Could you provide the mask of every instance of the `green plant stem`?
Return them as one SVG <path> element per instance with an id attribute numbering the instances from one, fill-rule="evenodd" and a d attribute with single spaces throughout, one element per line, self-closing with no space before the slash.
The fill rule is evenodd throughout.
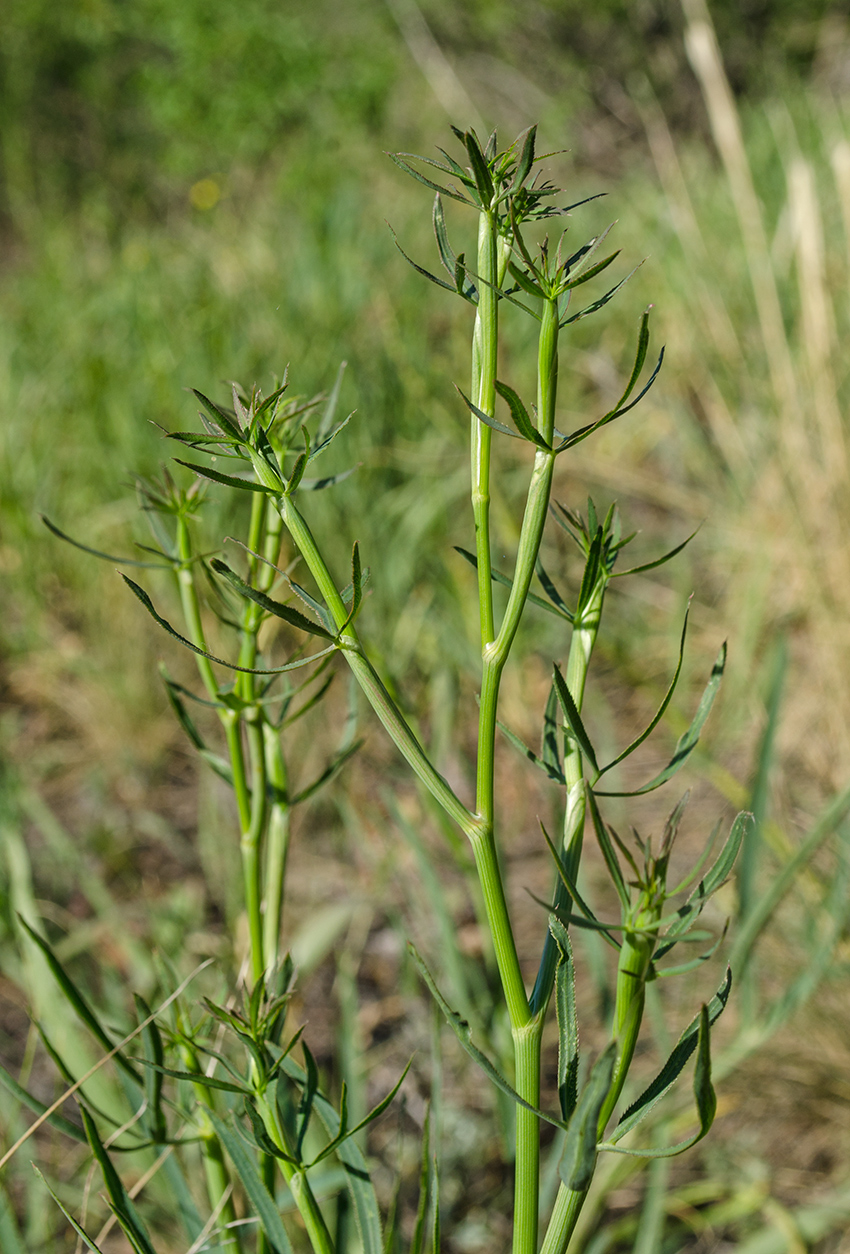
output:
<path id="1" fill-rule="evenodd" d="M 206 643 L 192 562 L 193 557 L 189 530 L 186 518 L 182 515 L 177 516 L 177 545 L 181 564 L 177 572 L 177 578 L 182 610 L 189 638 L 196 647 L 206 650 Z M 204 657 L 196 654 L 196 661 L 201 678 L 211 698 L 217 701 L 219 697 L 219 689 L 210 661 Z"/>
<path id="2" fill-rule="evenodd" d="M 288 1157 L 277 1160 L 303 1221 L 315 1254 L 335 1254 L 333 1241 L 304 1170 L 295 1164 L 293 1148 L 276 1108 L 276 1103 L 268 1100 L 265 1094 L 257 1095 L 257 1106 L 267 1132 L 273 1143 Z"/>
<path id="3" fill-rule="evenodd" d="M 565 1254 L 588 1192 L 571 1190 L 562 1184 L 559 1189 L 554 1207 L 541 1249 L 540 1254 Z"/>
<path id="4" fill-rule="evenodd" d="M 262 979 L 266 969 L 264 957 L 262 908 L 261 859 L 261 841 L 265 825 L 267 804 L 265 754 L 260 712 L 254 709 L 246 720 L 247 735 L 252 775 L 249 823 L 247 829 L 243 827 L 240 845 L 242 861 L 246 911 L 248 920 L 251 951 L 250 960 L 252 983 Z"/>
<path id="5" fill-rule="evenodd" d="M 480 819 L 466 808 L 443 777 L 437 772 L 365 654 L 354 626 L 348 623 L 349 614 L 306 521 L 289 496 L 282 496 L 277 503 L 284 522 L 315 581 L 337 627 L 339 647 L 376 714 L 398 749 L 418 777 L 447 813 L 471 840 L 483 829 Z"/>
<path id="6" fill-rule="evenodd" d="M 223 1148 L 206 1113 L 207 1104 L 214 1104 L 213 1094 L 203 1085 L 199 1083 L 192 1086 L 199 1105 L 197 1109 L 201 1142 L 201 1148 L 208 1199 L 212 1210 L 216 1209 L 231 1186 L 230 1174 L 227 1167 Z M 185 1042 L 180 1047 L 183 1063 L 186 1069 L 199 1075 L 203 1074 L 202 1066 L 195 1050 Z M 237 1216 L 232 1195 L 222 1204 L 218 1219 L 222 1226 L 235 1223 Z M 232 1248 L 236 1254 L 241 1254 L 243 1244 L 238 1226 L 231 1229 L 233 1243 Z"/>
<path id="7" fill-rule="evenodd" d="M 264 720 L 263 727 L 267 779 L 273 796 L 269 806 L 268 825 L 266 835 L 266 852 L 264 882 L 263 946 L 267 969 L 272 970 L 277 966 L 280 958 L 280 938 L 283 918 L 284 890 L 290 835 L 290 807 L 286 801 L 288 779 L 278 730 Z"/>
<path id="8" fill-rule="evenodd" d="M 479 298 L 472 338 L 472 375 L 471 392 L 473 403 L 490 417 L 494 417 L 498 338 L 497 258 L 497 229 L 494 214 L 486 210 L 480 214 L 478 244 Z M 471 497 L 475 531 L 481 640 L 483 647 L 494 638 L 494 622 L 490 530 L 490 463 L 492 430 L 473 414 L 471 418 Z"/>

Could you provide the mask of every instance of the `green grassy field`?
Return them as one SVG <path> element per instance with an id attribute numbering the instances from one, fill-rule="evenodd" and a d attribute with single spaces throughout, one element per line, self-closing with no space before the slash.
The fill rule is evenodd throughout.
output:
<path id="1" fill-rule="evenodd" d="M 559 463 L 554 496 L 574 507 L 616 500 L 644 561 L 702 527 L 676 563 L 647 573 L 615 597 L 596 675 L 599 740 L 616 744 L 652 712 L 674 664 L 683 608 L 695 590 L 684 684 L 666 719 L 658 761 L 682 730 L 721 641 L 730 640 L 726 683 L 689 776 L 698 816 L 725 805 L 756 809 L 761 837 L 721 906 L 745 928 L 748 914 L 850 780 L 847 373 L 840 350 L 850 323 L 850 120 L 823 67 L 751 87 L 745 39 L 724 7 L 714 16 L 741 98 L 733 104 L 692 11 L 690 66 L 676 21 L 668 36 L 678 79 L 652 44 L 653 91 L 626 49 L 614 49 L 623 86 L 602 111 L 590 61 L 569 87 L 554 41 L 537 76 L 517 65 L 530 39 L 498 5 L 425 13 L 449 58 L 444 65 L 412 7 L 351 5 L 333 42 L 325 34 L 337 11 L 257 4 L 207 23 L 202 6 L 141 7 L 132 22 L 113 7 L 70 9 L 53 30 L 37 4 L 14 4 L 6 52 L 0 340 L 0 557 L 4 610 L 0 633 L 0 1000 L 0 1060 L 47 1102 L 60 1084 L 26 1014 L 31 1007 L 79 1070 L 96 1055 L 21 937 L 14 912 L 40 921 L 111 1026 L 126 1024 L 134 989 L 151 998 L 162 985 L 154 947 L 185 974 L 207 954 L 231 971 L 245 953 L 229 794 L 198 767 L 167 706 L 156 663 L 189 682 L 191 660 L 146 617 L 113 568 L 54 539 L 39 514 L 92 547 L 121 555 L 150 540 L 132 485 L 173 455 L 160 430 L 194 426 L 192 386 L 225 401 L 231 379 L 268 388 L 289 364 L 292 390 L 308 397 L 330 388 L 344 360 L 341 409 L 357 413 L 330 456 L 357 473 L 315 502 L 310 523 L 344 564 L 355 538 L 372 573 L 363 630 L 448 777 L 469 783 L 465 730 L 475 720 L 473 574 L 452 546 L 470 546 L 466 414 L 451 382 L 466 387 L 469 317 L 405 265 L 384 220 L 418 263 L 436 268 L 427 195 L 386 160 L 383 149 L 431 151 L 466 104 L 512 133 L 541 116 L 541 140 L 574 200 L 605 191 L 570 219 L 583 238 L 616 220 L 617 278 L 643 262 L 600 329 L 590 320 L 575 327 L 562 354 L 559 420 L 568 430 L 610 407 L 629 368 L 638 316 L 651 303 L 654 348 L 666 343 L 665 369 L 641 408 Z M 299 1006 L 326 1077 L 346 1076 L 363 1109 L 391 1086 L 413 1049 L 421 1051 L 406 1113 L 376 1127 L 368 1145 L 388 1204 L 394 1167 L 403 1164 L 402 1205 L 413 1207 L 424 1094 L 439 1067 L 445 1249 L 464 1253 L 506 1246 L 508 1195 L 492 1131 L 493 1097 L 451 1046 L 429 1054 L 430 1013 L 403 953 L 410 934 L 474 1006 L 482 946 L 464 866 L 363 709 L 364 749 L 295 823 L 286 933 L 302 971 Z M 699 1151 L 644 1175 L 617 1166 L 600 1185 L 575 1251 L 839 1252 L 850 1209 L 845 833 L 839 808 L 767 929 L 721 1045 L 718 1123 Z M 88 1160 L 51 1131 L 20 1153 L 0 1186 L 0 1246 L 13 1254 L 74 1248 L 26 1161 L 36 1156 L 69 1208 L 80 1202 Z M 505 748 L 511 897 L 528 918 L 519 933 L 524 961 L 537 946 L 538 912 L 524 889 L 545 893 L 549 865 L 534 820 L 551 802 Z M 546 659 L 565 652 L 555 630 L 531 617 L 505 694 L 514 727 L 531 741 L 546 697 Z M 340 735 L 349 696 L 341 674 L 329 694 L 327 727 L 316 720 L 296 746 L 305 779 Z M 514 552 L 522 454 L 498 450 L 505 499 L 493 504 L 498 553 Z M 528 395 L 528 331 L 508 314 L 503 376 Z M 167 1190 L 154 1179 L 146 1212 L 165 1252 L 187 1249 L 170 1231 Z M 608 987 L 592 940 L 580 954 L 589 1009 Z M 246 520 L 211 486 L 210 537 L 238 529 Z M 19 1136 L 29 1117 L 0 1091 L 0 1152 Z M 545 562 L 568 587 L 581 572 L 550 536 Z M 179 612 L 167 574 L 144 579 L 167 618 Z M 685 1010 L 659 998 L 654 1032 L 675 1035 Z M 788 5 L 772 31 L 811 26 L 824 15 Z M 461 209 L 449 219 L 456 248 L 469 228 Z M 526 25 L 546 33 L 552 13 L 540 5 Z M 225 976 L 206 973 L 204 992 L 220 995 Z M 94 1188 L 91 1229 L 107 1220 Z M 650 828 L 662 811 L 651 802 L 638 815 Z M 127 1177 L 137 1182 L 150 1163 L 133 1158 Z M 115 1103 L 116 1084 L 104 1081 L 97 1099 Z"/>

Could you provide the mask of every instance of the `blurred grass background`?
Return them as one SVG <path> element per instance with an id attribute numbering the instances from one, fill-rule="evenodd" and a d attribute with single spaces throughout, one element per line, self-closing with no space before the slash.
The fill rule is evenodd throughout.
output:
<path id="1" fill-rule="evenodd" d="M 668 345 L 663 375 L 642 407 L 562 465 L 556 495 L 572 506 L 616 499 L 643 558 L 703 527 L 683 557 L 614 594 L 597 688 L 611 714 L 597 734 L 622 738 L 664 688 L 687 595 L 696 589 L 686 675 L 698 685 L 724 637 L 730 638 L 729 677 L 693 782 L 706 813 L 749 801 L 778 656 L 789 658 L 769 770 L 763 875 L 788 856 L 815 815 L 850 779 L 850 554 L 848 550 L 848 370 L 841 348 L 850 329 L 850 30 L 843 5 L 811 0 L 711 4 L 665 0 L 523 0 L 283 2 L 73 0 L 59 9 L 40 0 L 6 0 L 0 20 L 0 628 L 0 751 L 4 780 L 3 977 L 0 1053 L 31 1068 L 36 1051 L 24 1017 L 26 974 L 13 955 L 12 909 L 26 898 L 63 935 L 66 957 L 98 967 L 102 1001 L 121 1005 L 127 984 L 150 986 L 149 942 L 170 953 L 215 951 L 227 915 L 229 818 L 219 790 L 197 773 L 166 708 L 155 662 L 191 671 L 126 593 L 112 568 L 52 540 L 37 515 L 112 553 L 144 540 L 130 484 L 169 456 L 156 426 L 192 426 L 188 385 L 213 393 L 225 378 L 266 385 L 290 361 L 293 388 L 308 395 L 329 386 L 345 358 L 344 406 L 358 410 L 340 458 L 361 468 L 313 511 L 327 540 L 357 538 L 374 574 L 366 630 L 451 772 L 469 769 L 447 730 L 471 718 L 474 653 L 470 574 L 451 546 L 469 544 L 464 418 L 451 382 L 466 383 L 469 310 L 423 283 L 399 258 L 383 220 L 422 264 L 433 264 L 429 195 L 388 163 L 383 149 L 431 152 L 455 124 L 498 125 L 505 139 L 535 121 L 572 198 L 609 193 L 573 216 L 583 239 L 614 219 L 625 268 L 647 258 L 618 301 L 574 329 L 562 357 L 561 425 L 577 425 L 615 396 L 642 308 L 653 302 L 654 343 Z M 721 1250 L 846 1249 L 827 1227 L 814 1243 L 795 1207 L 849 1186 L 847 954 L 842 930 L 805 1036 L 792 1024 L 771 1056 L 729 1083 L 728 1106 L 700 1163 L 675 1168 L 681 1195 L 670 1248 Z M 319 963 L 346 927 L 363 939 L 360 992 L 377 1006 L 358 1022 L 374 1058 L 392 1029 L 392 917 L 415 892 L 416 856 L 374 805 L 346 844 L 342 820 L 398 767 L 373 733 L 359 765 L 299 829 L 292 927 Z M 565 645 L 532 626 L 506 697 L 516 729 L 534 740 L 549 662 Z M 518 783 L 508 805 L 518 835 L 507 851 L 518 904 L 526 884 L 544 892 L 547 863 Z M 768 955 L 776 979 L 792 978 L 809 898 L 804 883 Z M 505 314 L 510 336 L 502 373 L 523 391 L 530 385 L 527 330 Z M 516 536 L 516 459 L 501 453 L 506 498 L 494 515 L 506 554 Z M 499 1230 L 481 1201 L 466 1205 L 466 1249 L 484 1248 Z M 593 1250 L 624 1248 L 634 1199 L 625 1183 L 605 1214 L 627 1226 Z M 33 1250 L 47 1239 L 43 1211 L 15 1185 Z M 447 869 L 445 893 L 472 953 L 477 943 Z M 333 977 L 332 963 L 310 1005 L 319 1026 Z M 547 563 L 568 580 L 576 574 L 553 544 Z M 461 213 L 451 219 L 456 248 L 471 246 Z M 357 909 L 340 913 L 354 866 Z M 377 875 L 393 908 L 368 901 Z M 324 847 L 335 849 L 341 869 L 329 873 Z M 539 921 L 529 905 L 529 957 Z M 810 874 L 829 880 L 829 857 Z"/>

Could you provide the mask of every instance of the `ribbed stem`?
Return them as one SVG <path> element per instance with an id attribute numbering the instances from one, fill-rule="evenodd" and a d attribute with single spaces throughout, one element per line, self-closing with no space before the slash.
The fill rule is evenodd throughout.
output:
<path id="1" fill-rule="evenodd" d="M 473 332 L 471 396 L 474 404 L 490 417 L 494 417 L 498 338 L 498 304 L 495 286 L 497 279 L 497 232 L 493 213 L 481 212 L 479 220 L 478 252 L 479 298 Z M 472 414 L 471 420 L 471 498 L 475 530 L 481 639 L 483 646 L 494 638 L 494 625 L 489 509 L 490 505 L 490 462 L 492 429 Z"/>
<path id="2" fill-rule="evenodd" d="M 285 894 L 284 890 L 290 835 L 290 808 L 286 800 L 287 774 L 278 731 L 265 721 L 263 729 L 268 783 L 272 791 L 267 830 L 264 887 L 263 945 L 267 970 L 272 970 L 277 966 L 280 956 L 280 942 Z"/>

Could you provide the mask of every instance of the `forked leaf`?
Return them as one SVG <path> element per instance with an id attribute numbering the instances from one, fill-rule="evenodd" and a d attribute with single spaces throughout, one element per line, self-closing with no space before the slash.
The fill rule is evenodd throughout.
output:
<path id="1" fill-rule="evenodd" d="M 594 1173 L 597 1154 L 598 1127 L 601 1110 L 610 1090 L 617 1053 L 617 1041 L 611 1041 L 596 1061 L 579 1097 L 568 1128 L 563 1150 L 558 1166 L 560 1178 L 569 1190 L 581 1192 L 588 1188 Z"/>
<path id="2" fill-rule="evenodd" d="M 657 951 L 656 956 L 659 960 L 674 947 L 677 938 L 685 934 L 701 912 L 706 902 L 730 876 L 745 836 L 753 821 L 753 815 L 742 811 L 733 822 L 729 835 L 711 869 L 701 880 L 687 901 L 676 913 L 675 919 L 666 930 Z"/>
<path id="3" fill-rule="evenodd" d="M 222 1119 L 211 1107 L 207 1113 L 241 1181 L 247 1196 L 273 1249 L 279 1254 L 292 1254 L 292 1248 L 276 1204 L 261 1178 L 252 1156 L 231 1126 Z"/>
<path id="4" fill-rule="evenodd" d="M 555 995 L 559 1040 L 558 1067 L 558 1090 L 563 1120 L 569 1122 L 576 1108 L 578 1096 L 579 1039 L 575 992 L 575 966 L 568 931 L 553 913 L 549 919 L 549 929 L 558 949 L 558 960 L 555 979 Z"/>
<path id="5" fill-rule="evenodd" d="M 484 1072 L 494 1085 L 519 1105 L 556 1127 L 565 1128 L 565 1122 L 535 1107 L 522 1098 L 491 1062 L 472 1042 L 470 1024 L 450 1007 L 443 997 L 423 960 L 412 943 L 408 942 L 408 949 L 420 973 L 462 1048 Z"/>
<path id="6" fill-rule="evenodd" d="M 676 670 L 666 693 L 655 715 L 646 728 L 635 740 L 613 760 L 600 769 L 597 779 L 631 755 L 651 734 L 660 721 L 669 705 L 673 695 L 681 673 L 683 661 L 690 605 L 686 612 L 680 642 L 680 646 Z"/>
<path id="7" fill-rule="evenodd" d="M 555 605 L 533 593 L 529 592 L 527 601 L 559 617 L 572 621 L 572 615 L 567 611 L 559 611 Z M 491 568 L 491 578 L 493 582 L 498 583 L 509 588 L 513 586 L 512 578 L 495 568 Z M 476 555 L 459 546 L 454 546 L 455 551 L 465 558 L 474 568 L 478 568 L 478 560 Z"/>
<path id="8" fill-rule="evenodd" d="M 227 581 L 243 597 L 254 602 L 267 612 L 309 634 L 325 639 L 334 639 L 330 632 L 320 625 L 309 619 L 298 610 L 272 599 L 258 589 L 252 587 L 248 584 L 221 559 L 215 558 L 211 564 L 213 570 Z"/>
<path id="9" fill-rule="evenodd" d="M 497 380 L 495 384 L 495 389 L 508 405 L 515 425 L 522 438 L 547 451 L 551 451 L 551 447 L 535 427 L 521 399 L 514 389 L 502 382 Z"/>
<path id="10" fill-rule="evenodd" d="M 356 1142 L 347 1137 L 336 1149 L 336 1154 L 346 1171 L 349 1191 L 353 1207 L 359 1235 L 363 1248 L 363 1254 L 383 1254 L 383 1244 L 380 1211 L 367 1164 Z M 315 1097 L 316 1112 L 331 1137 L 336 1137 L 340 1130 L 340 1119 L 334 1107 L 322 1093 L 318 1092 Z M 306 1073 L 289 1055 L 280 1059 L 280 1069 L 292 1080 L 302 1086 L 306 1081 Z"/>
<path id="11" fill-rule="evenodd" d="M 174 565 L 170 562 L 149 562 L 130 559 L 113 555 L 97 550 L 78 541 L 63 532 L 44 515 L 40 514 L 40 518 L 49 531 L 58 538 L 83 551 L 100 559 L 109 561 L 120 565 L 151 569 L 163 569 L 174 570 Z"/>
<path id="12" fill-rule="evenodd" d="M 613 287 L 592 303 L 570 317 L 563 319 L 560 324 L 562 329 L 598 311 L 629 281 L 639 267 L 641 263 Z"/>
<path id="13" fill-rule="evenodd" d="M 77 1236 L 82 1240 L 87 1248 L 95 1254 L 103 1254 L 100 1249 L 71 1214 L 54 1191 L 37 1166 L 32 1162 L 33 1171 L 45 1186 Z"/>
<path id="14" fill-rule="evenodd" d="M 280 674 L 307 666 L 333 652 L 337 647 L 335 642 L 327 648 L 309 656 L 276 668 L 247 668 L 226 661 L 200 648 L 177 632 L 167 621 L 158 614 L 146 592 L 126 576 L 121 575 L 125 582 L 156 622 L 169 634 L 191 651 L 230 670 L 263 676 Z"/>
<path id="15" fill-rule="evenodd" d="M 671 1070 L 675 1069 L 675 1075 L 656 1096 L 647 1097 L 654 1085 L 660 1083 L 664 1071 L 620 1120 L 611 1139 L 601 1145 L 601 1149 L 643 1158 L 660 1158 L 676 1156 L 699 1142 L 708 1132 L 713 1122 L 716 1111 L 717 1101 L 711 1078 L 710 1028 L 726 1004 L 725 999 L 713 1017 L 710 1007 L 703 1005 L 699 1014 L 685 1032 L 689 1033 L 687 1055 L 680 1065 L 678 1057 Z M 671 1147 L 655 1149 L 629 1150 L 617 1145 L 616 1141 L 639 1122 L 675 1080 L 695 1047 L 697 1051 L 693 1088 L 700 1128 L 693 1136 Z M 731 982 L 731 972 L 727 972 L 726 1000 Z M 665 1066 L 670 1067 L 679 1044 Z M 718 1001 L 717 994 L 710 1005 Z M 645 1104 L 636 1109 L 645 1098 Z M 680 1040 L 680 1046 L 685 1039 L 684 1035 Z M 623 1127 L 628 1120 L 628 1127 Z"/>
<path id="16" fill-rule="evenodd" d="M 412 1063 L 412 1058 L 396 1083 L 380 1102 L 375 1105 L 364 1118 L 353 1127 L 348 1128 L 346 1120 L 341 1117 L 340 1122 L 340 1131 L 311 1162 L 307 1165 L 308 1169 L 316 1165 L 337 1149 L 347 1139 L 354 1136 L 360 1131 L 375 1121 L 388 1107 L 394 1099 L 406 1077 Z"/>
<path id="17" fill-rule="evenodd" d="M 239 442 L 244 442 L 244 438 L 234 420 L 235 416 L 208 398 L 198 390 L 193 388 L 192 392 L 196 398 L 204 407 L 215 425 Z"/>
<path id="18" fill-rule="evenodd" d="M 663 770 L 646 784 L 637 789 L 616 791 L 610 790 L 598 790 L 598 796 L 637 796 L 650 792 L 667 782 L 683 765 L 698 743 L 702 729 L 707 719 L 721 683 L 726 662 L 727 648 L 725 641 L 715 662 L 692 723 L 677 743 L 675 752 Z"/>
<path id="19" fill-rule="evenodd" d="M 554 683 L 559 703 L 570 731 L 581 751 L 598 777 L 599 770 L 596 755 L 571 694 L 558 666 L 556 664 L 553 671 Z"/>

